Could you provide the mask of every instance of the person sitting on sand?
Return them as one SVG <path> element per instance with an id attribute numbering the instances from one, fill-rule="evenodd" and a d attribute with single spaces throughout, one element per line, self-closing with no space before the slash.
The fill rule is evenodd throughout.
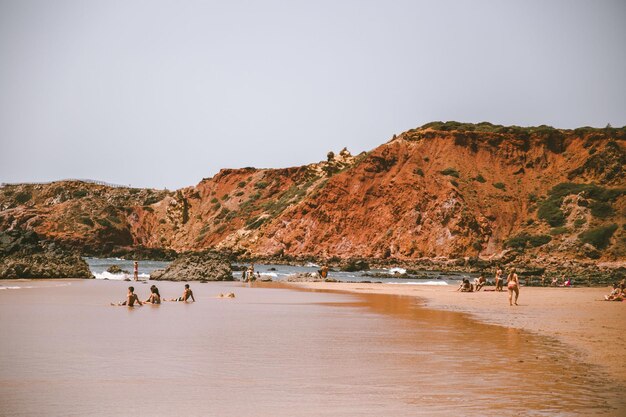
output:
<path id="1" fill-rule="evenodd" d="M 552 278 L 551 285 L 551 286 L 555 287 L 558 286 L 558 278 L 559 277 L 555 276 Z"/>
<path id="2" fill-rule="evenodd" d="M 571 278 L 568 278 L 567 280 L 563 282 L 564 283 L 559 286 L 563 287 L 571 287 L 572 283 L 571 282 Z"/>
<path id="3" fill-rule="evenodd" d="M 128 287 L 127 299 L 124 301 L 117 304 L 118 305 L 123 306 L 128 305 L 129 307 L 133 307 L 135 303 L 135 302 L 139 305 L 141 306 L 142 304 L 138 297 L 134 292 L 134 287 L 130 286 L 131 287 Z M 111 303 L 111 305 L 116 305 L 115 303 Z"/>
<path id="4" fill-rule="evenodd" d="M 509 300 L 511 307 L 513 304 L 513 293 L 515 293 L 515 305 L 518 305 L 517 302 L 519 294 L 519 279 L 517 274 L 515 268 L 512 268 L 507 278 L 507 287 L 509 294 Z"/>
<path id="5" fill-rule="evenodd" d="M 608 301 L 622 301 L 624 298 L 624 294 L 620 287 L 616 282 L 614 285 L 613 283 L 613 289 L 610 294 L 605 296 L 605 300 Z"/>
<path id="6" fill-rule="evenodd" d="M 495 280 L 495 290 L 498 291 L 502 291 L 503 289 L 503 280 L 502 276 L 503 272 L 501 268 L 499 266 L 496 271 Z"/>
<path id="7" fill-rule="evenodd" d="M 473 290 L 472 284 L 470 284 L 469 279 L 465 278 L 464 278 L 458 289 L 455 291 L 468 292 L 472 292 Z"/>
<path id="8" fill-rule="evenodd" d="M 189 287 L 189 284 L 185 284 L 185 289 L 182 296 L 178 298 L 171 299 L 171 301 L 179 301 L 186 302 L 190 297 L 193 302 L 195 302 L 195 297 L 194 299 L 193 293 Z"/>
<path id="9" fill-rule="evenodd" d="M 474 289 L 475 291 L 479 291 L 485 284 L 486 282 L 486 278 L 482 272 L 479 277 L 474 279 Z"/>
<path id="10" fill-rule="evenodd" d="M 150 286 L 151 293 L 149 297 L 145 302 L 146 303 L 157 304 L 161 304 L 161 297 L 158 288 L 154 285 Z"/>

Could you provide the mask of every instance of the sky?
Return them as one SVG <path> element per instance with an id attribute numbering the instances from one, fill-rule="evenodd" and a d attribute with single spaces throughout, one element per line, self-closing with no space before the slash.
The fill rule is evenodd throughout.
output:
<path id="1" fill-rule="evenodd" d="M 431 121 L 451 120 L 525 126 L 546 124 L 561 128 L 626 126 L 626 1 L 542 1 L 294 0 L 288 1 L 40 0 L 0 0 L 0 182 L 32 182 L 74 178 L 100 180 L 116 184 L 173 189 L 193 185 L 225 168 L 255 167 L 270 168 L 296 166 L 324 160 L 328 151 L 346 147 L 354 154 L 375 148 L 397 134 Z"/>

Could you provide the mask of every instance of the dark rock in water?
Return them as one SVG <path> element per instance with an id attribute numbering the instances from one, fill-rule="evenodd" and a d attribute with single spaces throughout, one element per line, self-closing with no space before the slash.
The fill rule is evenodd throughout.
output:
<path id="1" fill-rule="evenodd" d="M 31 231 L 13 230 L 0 232 L 0 279 L 29 278 L 94 278 L 87 264 L 81 257 L 79 253 L 63 249 L 51 242 L 41 240 L 37 234 Z"/>
<path id="2" fill-rule="evenodd" d="M 350 259 L 343 263 L 340 268 L 342 271 L 349 272 L 361 271 L 370 269 L 369 263 L 364 260 L 360 259 Z"/>
<path id="3" fill-rule="evenodd" d="M 122 270 L 118 265 L 111 265 L 106 271 L 112 274 L 130 274 L 130 272 L 126 270 Z"/>
<path id="4" fill-rule="evenodd" d="M 297 274 L 291 275 L 287 277 L 286 281 L 289 282 L 322 282 L 323 280 L 318 273 L 298 273 Z"/>
<path id="5" fill-rule="evenodd" d="M 189 253 L 181 255 L 175 260 L 164 270 L 156 270 L 151 273 L 150 278 L 152 280 L 191 281 L 232 281 L 233 279 L 230 261 L 225 257 L 217 253 L 211 252 L 203 252 L 199 253 Z"/>

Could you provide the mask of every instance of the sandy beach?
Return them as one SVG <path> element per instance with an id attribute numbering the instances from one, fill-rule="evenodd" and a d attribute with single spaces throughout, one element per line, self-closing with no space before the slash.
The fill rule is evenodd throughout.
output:
<path id="1" fill-rule="evenodd" d="M 555 338 L 572 348 L 572 354 L 587 363 L 599 366 L 620 382 L 626 383 L 626 302 L 611 302 L 599 301 L 611 291 L 607 288 L 571 288 L 523 287 L 520 292 L 519 306 L 509 307 L 507 292 L 482 291 L 471 293 L 456 292 L 456 287 L 446 286 L 347 283 L 294 283 L 297 287 L 322 290 L 335 290 L 359 293 L 391 294 L 418 298 L 426 307 L 443 310 L 463 312 L 485 323 L 526 330 L 536 334 Z"/>
<path id="2" fill-rule="evenodd" d="M 109 305 L 125 296 L 128 282 L 101 280 L 20 280 L 0 282 L 0 335 L 0 351 L 0 416 L 162 415 L 279 416 L 435 416 L 534 415 L 553 416 L 624 415 L 626 404 L 622 399 L 623 367 L 604 370 L 594 365 L 623 360 L 623 338 L 614 336 L 626 305 L 591 301 L 602 294 L 603 289 L 523 289 L 519 307 L 509 307 L 505 293 L 455 293 L 454 288 L 437 286 L 317 283 L 294 286 L 279 282 L 247 284 L 237 282 L 191 283 L 197 302 L 128 308 Z M 165 298 L 179 295 L 184 283 L 164 281 L 157 284 Z M 149 294 L 149 282 L 133 283 L 142 300 Z M 218 293 L 236 292 L 235 299 L 219 299 Z M 490 315 L 501 316 L 488 322 L 505 326 L 484 323 Z M 570 300 L 559 304 L 554 301 L 566 296 Z M 588 344 L 590 353 L 578 355 Z"/>

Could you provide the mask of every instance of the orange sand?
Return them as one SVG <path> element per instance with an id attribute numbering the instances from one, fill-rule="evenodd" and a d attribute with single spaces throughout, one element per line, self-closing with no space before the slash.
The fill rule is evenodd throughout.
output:
<path id="1" fill-rule="evenodd" d="M 626 302 L 612 302 L 598 301 L 611 291 L 607 288 L 548 288 L 530 287 L 521 289 L 518 306 L 509 307 L 508 292 L 492 292 L 464 293 L 456 292 L 453 286 L 441 286 L 347 283 L 293 283 L 299 287 L 324 290 L 336 290 L 360 293 L 379 293 L 419 297 L 427 307 L 467 313 L 483 322 L 527 330 L 540 335 L 554 337 L 573 348 L 573 354 L 580 354 L 583 361 L 602 367 L 613 376 L 622 382 L 626 382 Z"/>

